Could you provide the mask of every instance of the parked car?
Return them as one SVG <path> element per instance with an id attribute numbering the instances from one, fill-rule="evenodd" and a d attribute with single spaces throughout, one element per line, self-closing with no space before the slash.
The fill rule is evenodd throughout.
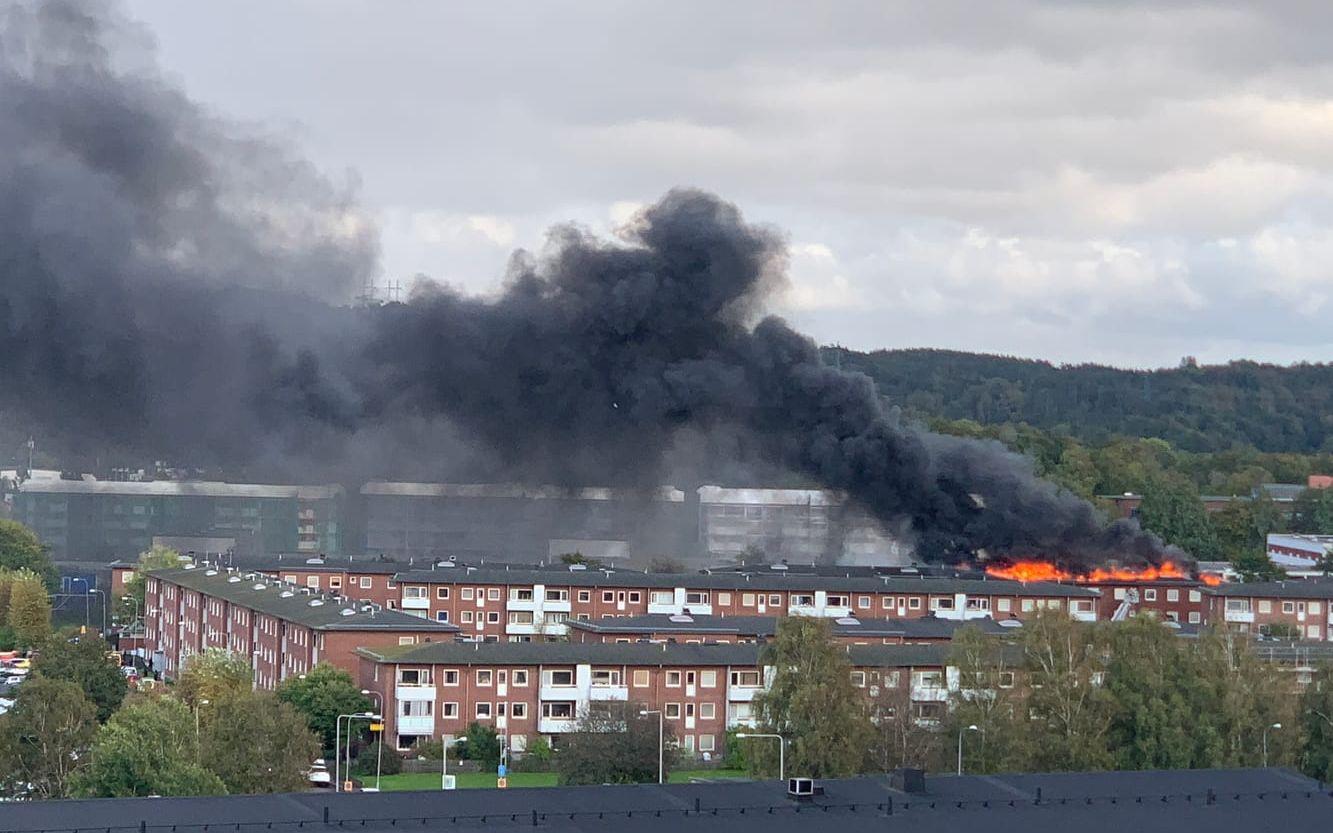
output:
<path id="1" fill-rule="evenodd" d="M 330 787 L 332 784 L 332 778 L 323 759 L 317 759 L 312 765 L 308 777 L 311 784 L 316 787 Z"/>

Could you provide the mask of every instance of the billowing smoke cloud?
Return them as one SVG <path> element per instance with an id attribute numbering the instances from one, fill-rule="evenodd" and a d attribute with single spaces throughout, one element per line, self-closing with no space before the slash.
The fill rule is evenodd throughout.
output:
<path id="1" fill-rule="evenodd" d="M 409 302 L 364 311 L 330 306 L 322 299 L 343 300 L 375 267 L 374 233 L 343 188 L 331 185 L 279 143 L 245 135 L 205 113 L 141 62 L 127 70 L 122 54 L 134 33 L 114 16 L 55 1 L 11 9 L 0 56 L 0 353 L 0 383 L 24 415 L 93 444 L 257 465 L 277 455 L 318 465 L 371 449 L 380 463 L 404 451 L 443 474 L 458 461 L 432 457 L 441 435 L 507 478 L 575 484 L 657 485 L 682 437 L 724 437 L 730 454 L 794 473 L 804 481 L 840 490 L 887 523 L 911 522 L 921 552 L 934 558 L 1042 554 L 1075 563 L 1104 559 L 1158 561 L 1169 554 L 1128 523 L 1104 527 L 1090 505 L 1036 478 L 1025 461 L 994 444 L 935 436 L 898 423 L 865 377 L 824 367 L 814 344 L 775 318 L 759 318 L 767 292 L 782 280 L 786 252 L 779 233 L 746 223 L 735 207 L 701 191 L 673 190 L 608 242 L 574 228 L 556 228 L 542 256 L 515 255 L 502 297 L 484 301 L 423 284 Z"/>

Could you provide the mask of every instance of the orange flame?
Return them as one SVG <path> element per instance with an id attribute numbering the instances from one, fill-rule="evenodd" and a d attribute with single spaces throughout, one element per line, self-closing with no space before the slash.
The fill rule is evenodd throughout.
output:
<path id="1" fill-rule="evenodd" d="M 1190 579 L 1190 575 L 1181 565 L 1171 562 L 1140 568 L 1098 568 L 1085 573 L 1076 573 L 1059 567 L 1049 562 L 1037 560 L 1019 560 L 1003 566 L 989 566 L 984 569 L 988 576 L 1025 582 L 1044 581 L 1067 581 L 1085 584 L 1152 581 L 1163 579 Z M 1209 573 L 1199 578 L 1211 587 L 1220 582 L 1220 578 Z"/>

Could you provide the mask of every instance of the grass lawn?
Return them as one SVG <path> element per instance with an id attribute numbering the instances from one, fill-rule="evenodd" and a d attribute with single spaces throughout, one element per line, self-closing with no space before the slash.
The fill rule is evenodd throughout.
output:
<path id="1" fill-rule="evenodd" d="M 381 786 L 384 791 L 425 790 L 439 790 L 441 784 L 440 773 L 410 773 L 382 777 Z M 511 773 L 508 777 L 508 785 L 513 788 L 524 787 L 554 787 L 557 782 L 557 773 Z M 714 769 L 671 772 L 668 779 L 673 783 L 687 783 L 692 777 L 715 778 L 737 778 L 746 776 L 743 770 Z M 493 772 L 481 773 L 456 773 L 458 789 L 496 788 L 496 778 Z M 373 786 L 374 780 L 372 776 L 365 781 L 366 786 Z"/>

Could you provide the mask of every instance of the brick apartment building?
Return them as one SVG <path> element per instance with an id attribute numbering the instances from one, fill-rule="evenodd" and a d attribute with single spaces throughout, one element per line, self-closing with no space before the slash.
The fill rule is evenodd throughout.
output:
<path id="1" fill-rule="evenodd" d="M 723 751 L 726 730 L 755 725 L 754 700 L 772 680 L 773 670 L 760 665 L 761 646 L 753 644 L 451 643 L 439 642 L 402 648 L 359 650 L 361 685 L 383 696 L 388 733 L 402 750 L 428 738 L 456 739 L 474 721 L 494 727 L 511 750 L 521 754 L 533 738 L 542 735 L 558 747 L 561 735 L 575 730 L 579 716 L 606 703 L 632 702 L 651 710 L 660 710 L 685 754 L 712 755 Z M 853 684 L 875 699 L 896 691 L 910 707 L 910 719 L 933 720 L 943 716 L 950 690 L 958 685 L 957 669 L 948 668 L 948 644 L 847 646 Z M 1015 673 L 1007 671 L 998 684 L 1006 687 L 1016 685 Z"/>
<path id="2" fill-rule="evenodd" d="M 1333 637 L 1333 581 L 1297 580 L 1273 582 L 1226 584 L 1213 589 L 1213 619 L 1239 632 L 1278 635 L 1305 640 L 1327 641 Z"/>
<path id="3" fill-rule="evenodd" d="M 1086 585 L 1102 591 L 1098 606 L 1098 620 L 1110 620 L 1128 599 L 1133 615 L 1151 615 L 1160 620 L 1195 625 L 1209 625 L 1213 619 L 1212 588 L 1197 580 L 1161 578 L 1157 579 L 1125 581 L 1107 581 Z"/>
<path id="4" fill-rule="evenodd" d="M 154 669 L 169 678 L 176 676 L 190 656 L 210 648 L 223 649 L 251 659 L 257 688 L 272 689 L 287 677 L 304 673 L 323 660 L 355 673 L 358 666 L 353 654 L 357 648 L 408 645 L 430 639 L 451 639 L 458 629 L 446 623 L 429 622 L 366 602 L 283 582 L 257 572 L 189 565 L 183 568 L 151 571 L 146 575 L 144 620 L 146 648 Z"/>
<path id="5" fill-rule="evenodd" d="M 788 575 L 777 573 L 690 573 L 662 574 L 596 569 L 539 570 L 455 567 L 403 572 L 395 577 L 401 593 L 400 609 L 410 614 L 459 626 L 463 635 L 493 641 L 566 636 L 568 619 L 587 621 L 647 615 L 760 616 L 807 615 L 829 617 L 979 619 L 1022 619 L 1042 609 L 1062 609 L 1081 622 L 1097 620 L 1098 590 L 1059 583 L 945 577 Z"/>

